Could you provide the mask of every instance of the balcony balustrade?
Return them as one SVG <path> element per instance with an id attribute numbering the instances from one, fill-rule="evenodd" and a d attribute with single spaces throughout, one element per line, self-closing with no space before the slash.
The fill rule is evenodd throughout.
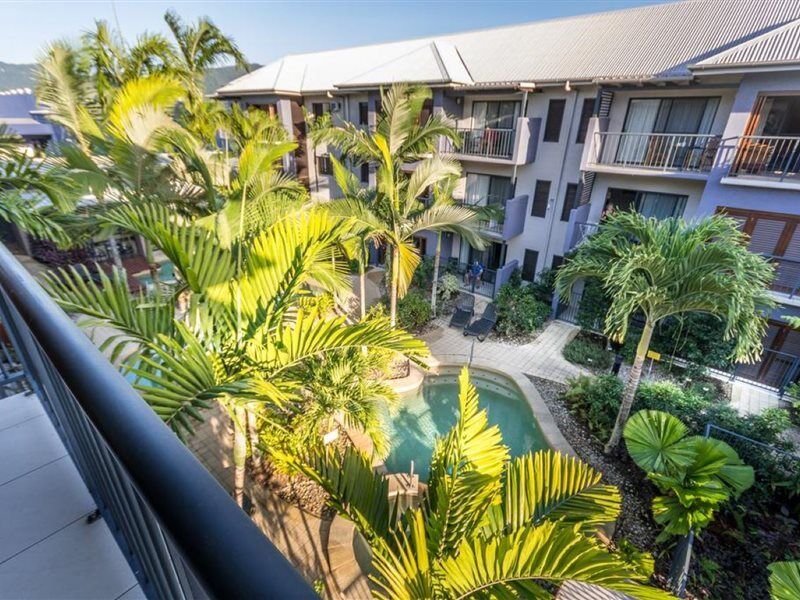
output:
<path id="1" fill-rule="evenodd" d="M 587 160 L 587 168 L 594 169 L 600 166 L 656 172 L 700 174 L 707 174 L 710 170 L 721 140 L 720 136 L 707 134 L 636 133 L 620 132 L 594 132 L 593 145 Z"/>
<path id="2" fill-rule="evenodd" d="M 729 176 L 740 178 L 762 178 L 780 182 L 789 181 L 800 184 L 800 136 L 743 136 L 738 139 L 735 155 L 730 168 Z"/>
<path id="3" fill-rule="evenodd" d="M 136 391 L 2 244 L 0 244 L 0 318 L 3 336 L 13 344 L 15 362 L 19 363 L 97 506 L 99 516 L 107 523 L 147 598 L 318 598 L 312 589 Z M 45 557 L 30 577 L 53 577 Z M 69 568 L 84 569 L 88 579 L 97 565 L 73 565 Z M 74 590 L 64 589 L 64 595 L 74 595 Z"/>
<path id="4" fill-rule="evenodd" d="M 506 129 L 481 128 L 479 129 L 458 129 L 457 133 L 460 140 L 459 147 L 455 147 L 450 139 L 445 139 L 442 151 L 465 155 L 510 160 L 514 152 L 516 130 L 512 128 Z"/>

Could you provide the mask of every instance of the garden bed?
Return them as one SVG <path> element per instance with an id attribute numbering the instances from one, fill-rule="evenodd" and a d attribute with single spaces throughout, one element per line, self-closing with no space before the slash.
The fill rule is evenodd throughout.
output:
<path id="1" fill-rule="evenodd" d="M 731 502 L 720 512 L 710 526 L 696 538 L 690 572 L 688 597 L 707 599 L 769 598 L 767 565 L 772 561 L 797 557 L 800 553 L 800 528 L 792 507 L 782 506 L 775 490 L 765 501 L 763 489 L 752 488 L 737 501 Z M 656 578 L 663 586 L 670 568 L 674 545 L 680 538 L 674 537 L 664 543 L 655 543 L 661 528 L 652 519 L 650 506 L 656 489 L 629 457 L 622 444 L 618 452 L 610 456 L 603 454 L 602 442 L 594 436 L 585 422 L 569 409 L 564 397 L 567 386 L 531 377 L 563 434 L 581 458 L 602 473 L 605 481 L 618 487 L 622 496 L 622 511 L 612 538 L 617 545 L 626 540 L 655 557 Z"/>

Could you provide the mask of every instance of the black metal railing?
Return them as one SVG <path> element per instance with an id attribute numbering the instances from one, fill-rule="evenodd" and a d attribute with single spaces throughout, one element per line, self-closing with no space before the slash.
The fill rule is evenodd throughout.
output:
<path id="1" fill-rule="evenodd" d="M 800 260 L 792 259 L 780 256 L 766 255 L 762 255 L 775 265 L 775 276 L 771 286 L 773 291 L 783 294 L 787 294 L 790 298 L 795 296 L 800 286 Z"/>
<path id="2" fill-rule="evenodd" d="M 0 318 L 30 384 L 39 397 L 97 505 L 129 561 L 146 595 L 151 598 L 317 598 L 305 581 L 122 376 L 4 247 L 0 244 Z"/>
<path id="3" fill-rule="evenodd" d="M 738 139 L 735 157 L 728 175 L 735 177 L 751 177 L 764 178 L 781 182 L 788 180 L 797 183 L 800 179 L 800 136 L 743 136 Z"/>
<path id="4" fill-rule="evenodd" d="M 493 298 L 495 292 L 496 270 L 484 268 L 479 277 L 472 276 L 471 263 L 461 262 L 454 258 L 452 258 L 447 261 L 443 261 L 440 267 L 439 276 L 448 273 L 457 275 L 461 289 L 470 292 Z"/>

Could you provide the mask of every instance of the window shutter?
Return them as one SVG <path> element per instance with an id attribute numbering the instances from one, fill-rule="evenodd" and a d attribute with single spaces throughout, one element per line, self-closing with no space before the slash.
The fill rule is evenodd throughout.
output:
<path id="1" fill-rule="evenodd" d="M 546 215 L 550 191 L 551 183 L 550 181 L 542 180 L 537 180 L 535 187 L 531 211 L 531 216 L 538 217 L 545 217 Z"/>

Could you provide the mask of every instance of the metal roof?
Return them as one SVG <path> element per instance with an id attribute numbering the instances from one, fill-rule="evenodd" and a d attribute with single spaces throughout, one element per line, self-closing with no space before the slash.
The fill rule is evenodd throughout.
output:
<path id="1" fill-rule="evenodd" d="M 771 65 L 783 63 L 800 63 L 800 20 L 790 23 L 755 38 L 750 41 L 718 54 L 700 62 L 693 66 L 692 69 L 728 68 L 746 66 Z"/>
<path id="2" fill-rule="evenodd" d="M 217 92 L 223 96 L 262 92 L 304 93 L 333 90 L 339 87 L 368 87 L 402 80 L 441 84 L 485 85 L 491 83 L 669 79 L 692 77 L 691 66 L 756 39 L 800 18 L 800 1 L 791 0 L 684 0 L 675 2 L 433 37 L 305 54 L 290 55 L 231 82 Z"/>

